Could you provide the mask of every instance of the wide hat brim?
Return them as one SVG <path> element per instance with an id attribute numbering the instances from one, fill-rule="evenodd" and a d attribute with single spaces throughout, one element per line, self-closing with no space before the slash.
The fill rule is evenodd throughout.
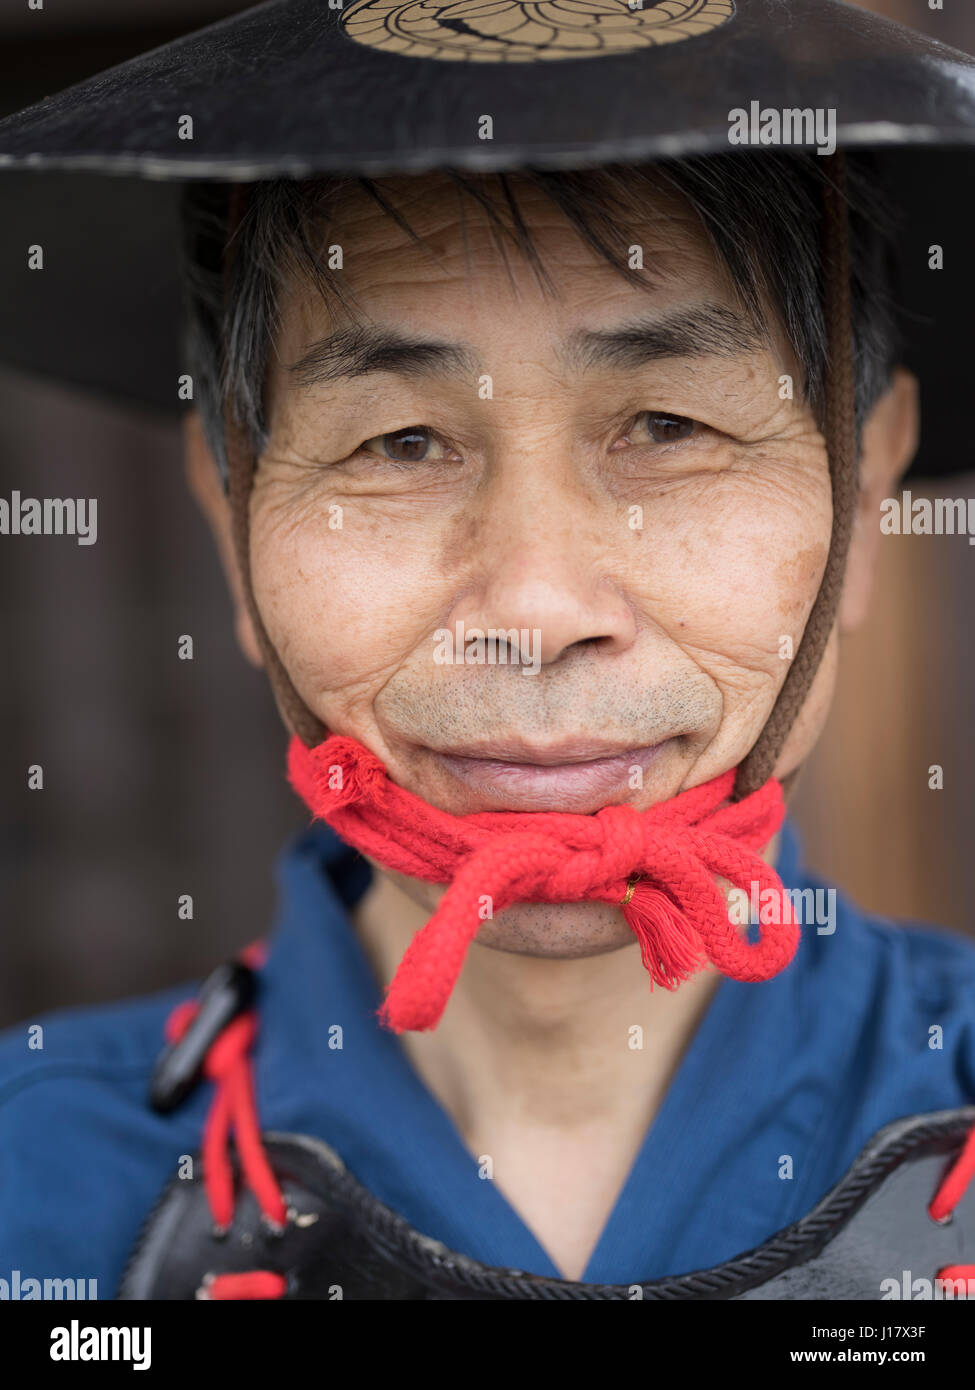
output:
<path id="1" fill-rule="evenodd" d="M 624 0 L 454 0 L 355 0 L 333 10 L 324 0 L 274 0 L 130 61 L 0 121 L 0 300 L 0 360 L 140 405 L 179 410 L 178 190 L 184 179 L 248 180 L 333 173 L 382 175 L 445 167 L 471 170 L 570 169 L 729 151 L 729 113 L 736 109 L 834 109 L 839 146 L 877 150 L 902 211 L 897 294 L 910 366 L 922 380 L 923 443 L 913 471 L 941 475 L 975 466 L 968 444 L 968 324 L 975 301 L 975 269 L 969 252 L 975 200 L 975 60 L 877 16 L 832 0 L 649 0 L 631 11 Z M 44 246 L 44 272 L 28 269 L 27 247 Z M 930 268 L 930 247 L 944 247 L 944 269 Z"/>

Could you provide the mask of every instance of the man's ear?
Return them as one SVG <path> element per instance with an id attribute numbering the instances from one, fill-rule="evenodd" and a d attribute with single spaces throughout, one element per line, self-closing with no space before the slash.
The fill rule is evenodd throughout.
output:
<path id="1" fill-rule="evenodd" d="M 207 442 L 199 412 L 193 408 L 184 417 L 183 428 L 185 468 L 188 485 L 212 532 L 234 605 L 236 634 L 239 646 L 249 662 L 260 669 L 264 665 L 244 597 L 243 586 L 232 540 L 232 521 L 229 501 L 224 491 L 218 464 Z"/>
<path id="2" fill-rule="evenodd" d="M 920 416 L 918 379 L 906 369 L 897 368 L 892 375 L 890 387 L 875 405 L 864 425 L 860 464 L 860 492 L 838 614 L 840 632 L 851 632 L 861 623 L 869 607 L 880 538 L 880 508 L 883 500 L 892 495 L 914 456 L 918 445 Z"/>

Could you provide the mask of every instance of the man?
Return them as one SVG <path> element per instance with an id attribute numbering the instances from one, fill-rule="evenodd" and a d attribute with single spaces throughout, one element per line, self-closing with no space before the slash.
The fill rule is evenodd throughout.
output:
<path id="1" fill-rule="evenodd" d="M 217 172 L 234 183 L 194 185 L 183 203 L 194 407 L 184 422 L 189 476 L 226 566 L 245 655 L 267 668 L 291 740 L 290 779 L 319 821 L 283 859 L 280 921 L 265 945 L 211 979 L 198 1006 L 189 991 L 47 1021 L 39 1055 L 12 1029 L 2 1051 L 0 1248 L 11 1265 L 49 1277 L 86 1259 L 100 1288 L 127 1297 L 546 1297 L 702 1296 L 709 1277 L 725 1297 L 876 1297 L 908 1257 L 936 1262 L 929 1276 L 966 1277 L 932 1218 L 971 1222 L 975 1062 L 975 949 L 962 937 L 870 919 L 804 872 L 783 803 L 829 712 L 841 638 L 866 612 L 880 532 L 877 515 L 917 452 L 918 390 L 897 338 L 881 160 L 820 150 L 743 152 L 701 141 L 563 173 L 544 167 L 538 131 L 500 167 L 424 156 L 422 174 L 360 152 L 346 166 L 268 167 L 256 129 Z M 606 45 L 647 57 L 699 44 L 693 83 L 755 45 L 765 6 L 703 1 L 599 13 L 539 35 L 548 7 L 507 6 L 480 32 L 454 6 L 440 22 L 367 2 L 342 16 L 343 43 L 448 67 L 459 54 L 506 68 L 590 47 L 593 72 Z M 792 6 L 818 43 L 852 23 L 845 7 Z M 909 35 L 879 22 L 866 36 L 921 80 Z M 975 103 L 975 65 L 943 51 L 959 96 L 948 126 Z M 869 1186 L 887 1245 L 848 1219 Z M 833 1189 L 828 1245 L 802 1221 Z M 262 14 L 225 30 L 253 54 Z M 11 126 L 8 147 L 23 157 L 37 131 Z M 660 68 L 684 95 L 691 69 Z M 270 8 L 305 23 L 306 5 Z"/>

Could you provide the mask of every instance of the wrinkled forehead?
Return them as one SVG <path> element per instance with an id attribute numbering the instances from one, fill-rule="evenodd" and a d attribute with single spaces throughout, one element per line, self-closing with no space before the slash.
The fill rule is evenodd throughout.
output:
<path id="1" fill-rule="evenodd" d="M 547 315 L 557 311 L 594 312 L 626 300 L 653 296 L 661 306 L 691 296 L 731 305 L 738 294 L 698 215 L 677 192 L 644 178 L 637 192 L 622 181 L 603 190 L 596 180 L 566 209 L 545 189 L 518 175 L 465 177 L 463 187 L 442 172 L 379 181 L 372 192 L 356 184 L 340 184 L 307 229 L 322 264 L 339 265 L 345 306 L 331 302 L 329 314 L 305 275 L 292 272 L 283 285 L 282 322 L 301 333 L 327 317 L 337 320 L 363 313 L 370 317 L 389 311 L 440 313 L 451 303 L 489 317 L 504 317 L 514 303 L 536 302 Z M 586 228 L 573 221 L 580 212 Z"/>

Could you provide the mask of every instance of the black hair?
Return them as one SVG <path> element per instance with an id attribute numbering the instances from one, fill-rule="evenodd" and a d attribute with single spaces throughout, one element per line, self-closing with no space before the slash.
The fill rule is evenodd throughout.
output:
<path id="1" fill-rule="evenodd" d="M 638 212 L 668 190 L 681 196 L 700 219 L 746 310 L 759 329 L 767 329 L 767 304 L 776 312 L 803 372 L 797 391 L 822 422 L 827 361 L 822 254 L 823 192 L 828 162 L 811 151 L 725 153 L 643 165 L 560 172 L 526 169 L 515 175 L 442 171 L 458 190 L 484 210 L 501 251 L 512 245 L 530 262 L 543 289 L 551 286 L 517 199 L 517 180 L 525 180 L 547 193 L 593 250 L 636 284 L 653 285 L 653 269 L 631 269 L 628 253 Z M 309 181 L 269 180 L 249 185 L 244 213 L 235 231 L 231 274 L 226 274 L 225 251 L 232 190 L 227 184 L 190 183 L 182 200 L 185 348 L 197 403 L 211 450 L 224 468 L 224 410 L 229 398 L 257 453 L 265 446 L 264 382 L 277 324 L 281 288 L 290 274 L 304 276 L 329 304 L 349 304 L 341 272 L 328 269 L 321 254 L 336 196 L 356 184 L 419 245 L 423 244 L 396 206 L 395 191 L 381 179 L 332 177 Z M 886 388 L 899 350 L 892 291 L 894 225 L 887 198 L 868 154 L 846 155 L 852 266 L 851 284 L 858 434 L 870 409 Z"/>

